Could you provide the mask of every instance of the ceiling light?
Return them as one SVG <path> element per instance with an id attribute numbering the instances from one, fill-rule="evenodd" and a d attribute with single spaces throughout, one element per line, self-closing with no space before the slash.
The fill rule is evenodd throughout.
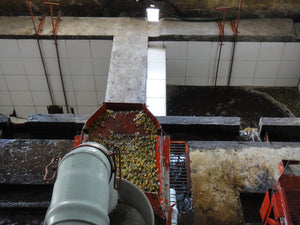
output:
<path id="1" fill-rule="evenodd" d="M 150 7 L 146 9 L 147 11 L 147 20 L 150 22 L 158 22 L 159 20 L 159 10 L 157 7 L 156 9 L 154 5 L 150 5 Z"/>

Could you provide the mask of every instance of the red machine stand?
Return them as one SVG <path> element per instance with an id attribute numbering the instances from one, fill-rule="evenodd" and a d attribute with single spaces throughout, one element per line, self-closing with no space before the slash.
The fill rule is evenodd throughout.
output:
<path id="1" fill-rule="evenodd" d="M 282 160 L 279 166 L 280 174 L 281 174 L 279 178 L 276 186 L 266 192 L 264 200 L 260 209 L 260 214 L 264 225 L 300 225 L 300 161 L 296 161 Z"/>

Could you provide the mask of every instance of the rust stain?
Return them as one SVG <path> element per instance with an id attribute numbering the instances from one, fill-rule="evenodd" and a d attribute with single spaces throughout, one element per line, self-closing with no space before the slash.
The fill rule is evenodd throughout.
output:
<path id="1" fill-rule="evenodd" d="M 264 192 L 275 184 L 279 174 L 277 173 L 280 160 L 283 158 L 295 159 L 300 158 L 300 153 L 296 153 L 295 150 L 276 150 L 268 148 L 250 148 L 241 150 L 231 149 L 227 150 L 223 149 L 211 149 L 195 151 L 190 151 L 193 193 L 194 224 L 208 225 L 215 224 L 215 225 L 222 224 L 243 224 L 243 216 L 239 198 L 240 192 Z"/>

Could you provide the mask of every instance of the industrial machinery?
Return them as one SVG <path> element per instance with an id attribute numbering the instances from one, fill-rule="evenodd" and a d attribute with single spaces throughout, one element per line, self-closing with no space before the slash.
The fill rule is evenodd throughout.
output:
<path id="1" fill-rule="evenodd" d="M 50 205 L 45 218 L 45 224 L 137 224 L 154 225 L 155 221 L 160 221 L 160 224 L 177 224 L 177 215 L 175 194 L 170 197 L 169 170 L 170 161 L 169 157 L 170 139 L 162 130 L 158 121 L 143 104 L 123 103 L 104 103 L 86 122 L 80 135 L 75 136 L 74 147 L 59 163 L 57 170 L 57 176 Z"/>
<path id="2" fill-rule="evenodd" d="M 272 189 L 267 191 L 260 209 L 260 214 L 264 225 L 300 225 L 300 161 L 296 161 L 282 160 L 279 167 L 280 173 L 281 174 L 276 185 Z"/>

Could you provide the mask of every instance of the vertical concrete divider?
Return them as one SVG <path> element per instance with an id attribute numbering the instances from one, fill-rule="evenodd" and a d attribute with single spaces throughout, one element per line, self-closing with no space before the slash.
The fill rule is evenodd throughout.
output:
<path id="1" fill-rule="evenodd" d="M 145 19 L 138 20 L 130 18 L 125 18 L 122 22 L 124 24 L 120 28 L 120 32 L 114 36 L 111 57 L 107 86 L 105 101 L 110 102 L 145 103 L 146 97 L 145 89 L 146 91 L 147 57 L 148 39 L 147 28 L 147 24 Z"/>

